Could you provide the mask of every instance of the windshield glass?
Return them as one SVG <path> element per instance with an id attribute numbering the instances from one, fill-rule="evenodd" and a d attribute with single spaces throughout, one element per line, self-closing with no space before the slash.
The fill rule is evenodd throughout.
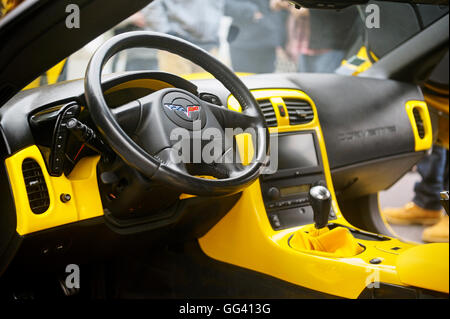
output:
<path id="1" fill-rule="evenodd" d="M 177 36 L 193 43 L 209 52 L 239 74 L 287 72 L 336 73 L 354 75 L 365 70 L 396 47 L 448 13 L 448 6 L 426 5 L 418 5 L 372 1 L 362 6 L 353 6 L 343 10 L 298 9 L 283 0 L 156 0 L 141 11 L 130 17 L 102 35 L 31 83 L 28 88 L 54 83 L 59 81 L 82 78 L 89 60 L 96 48 L 109 38 L 120 33 L 138 30 L 155 31 Z M 205 77 L 204 71 L 193 63 L 166 52 L 139 48 L 121 52 L 110 60 L 104 69 L 104 73 L 141 70 L 159 70 L 193 78 Z M 79 27 L 83 28 L 82 19 Z"/>

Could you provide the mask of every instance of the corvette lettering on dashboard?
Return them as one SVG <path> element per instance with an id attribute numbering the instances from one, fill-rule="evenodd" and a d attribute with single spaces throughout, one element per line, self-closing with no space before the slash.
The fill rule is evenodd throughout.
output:
<path id="1" fill-rule="evenodd" d="M 395 126 L 390 126 L 388 127 L 380 127 L 371 129 L 355 131 L 350 132 L 340 133 L 338 136 L 340 141 L 351 141 L 364 138 L 368 138 L 376 136 L 384 136 L 392 134 L 396 132 L 397 130 Z"/>

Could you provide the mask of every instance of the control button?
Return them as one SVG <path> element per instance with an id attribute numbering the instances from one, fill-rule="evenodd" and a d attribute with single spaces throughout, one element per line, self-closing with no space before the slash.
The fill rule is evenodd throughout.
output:
<path id="1" fill-rule="evenodd" d="M 51 176 L 59 176 L 62 174 L 64 165 L 65 157 L 65 152 L 68 135 L 66 122 L 72 118 L 76 117 L 80 112 L 81 108 L 74 102 L 72 102 L 62 107 L 62 108 L 55 125 L 55 129 L 49 159 L 49 172 Z"/>
<path id="2" fill-rule="evenodd" d="M 380 264 L 382 263 L 382 259 L 378 258 L 375 258 L 369 261 L 371 262 L 369 263 L 374 264 Z"/>
<path id="3" fill-rule="evenodd" d="M 219 98 L 216 96 L 212 94 L 208 93 L 201 93 L 199 98 L 209 103 L 214 104 L 220 106 L 222 106 L 222 104 Z"/>
<path id="4" fill-rule="evenodd" d="M 271 216 L 271 218 L 273 225 L 275 228 L 279 228 L 281 227 L 281 223 L 279 219 L 278 215 L 275 214 Z"/>
<path id="5" fill-rule="evenodd" d="M 70 201 L 71 199 L 71 195 L 69 194 L 61 194 L 60 196 L 60 200 L 64 203 L 66 203 Z"/>
<path id="6" fill-rule="evenodd" d="M 267 191 L 267 195 L 270 199 L 275 200 L 279 199 L 280 197 L 280 190 L 276 187 L 272 187 Z"/>
<path id="7" fill-rule="evenodd" d="M 286 116 L 286 112 L 283 105 L 281 104 L 277 105 L 277 106 L 281 117 L 285 117 Z"/>

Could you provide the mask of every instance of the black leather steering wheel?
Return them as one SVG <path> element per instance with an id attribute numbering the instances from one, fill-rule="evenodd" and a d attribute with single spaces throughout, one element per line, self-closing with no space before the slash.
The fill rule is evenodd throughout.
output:
<path id="1" fill-rule="evenodd" d="M 102 136 L 114 151 L 123 161 L 149 178 L 189 194 L 207 196 L 215 196 L 236 193 L 248 186 L 258 178 L 268 158 L 269 150 L 269 132 L 263 115 L 254 97 L 244 84 L 229 68 L 205 51 L 181 39 L 164 34 L 142 31 L 119 34 L 107 41 L 95 52 L 87 68 L 85 80 L 85 95 L 90 115 Z M 163 89 L 113 110 L 108 107 L 103 94 L 101 79 L 101 74 L 104 66 L 111 57 L 120 51 L 138 47 L 164 50 L 183 57 L 200 66 L 210 73 L 227 88 L 243 108 L 241 113 L 203 101 L 193 94 L 181 89 Z M 194 143 L 200 133 L 212 128 L 224 132 L 226 128 L 240 128 L 244 130 L 250 128 L 256 133 L 253 137 L 255 153 L 252 163 L 246 166 L 239 163 L 222 163 L 224 159 L 209 163 L 200 162 L 195 164 L 180 163 L 173 160 L 178 151 L 174 146 L 175 142 L 170 140 L 170 134 L 176 128 L 182 128 L 189 132 L 189 140 Z M 138 114 L 133 134 L 127 135 L 118 120 L 118 113 L 125 110 L 129 114 Z M 200 175 L 218 176 L 215 180 L 196 177 Z M 221 151 L 223 156 L 231 150 L 223 147 Z"/>

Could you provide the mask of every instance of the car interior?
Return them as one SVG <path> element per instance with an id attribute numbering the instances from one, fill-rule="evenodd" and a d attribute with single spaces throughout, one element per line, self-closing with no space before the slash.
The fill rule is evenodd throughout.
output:
<path id="1" fill-rule="evenodd" d="M 70 42 L 54 40 L 68 36 L 60 10 L 69 1 L 24 1 L 24 7 L 0 21 L 0 41 L 9 45 L 1 49 L 0 70 L 0 205 L 0 296 L 5 299 L 88 298 L 102 299 L 199 298 L 448 298 L 448 244 L 419 245 L 397 238 L 379 212 L 378 193 L 392 186 L 421 160 L 439 138 L 439 114 L 428 107 L 440 87 L 428 79 L 439 63 L 448 58 L 449 11 L 385 54 L 371 68 L 357 75 L 289 73 L 237 76 L 228 67 L 195 45 L 170 35 L 143 31 L 121 34 L 103 43 L 91 58 L 84 78 L 21 91 L 26 84 L 72 52 L 151 1 L 135 0 L 125 6 L 119 1 L 72 1 L 81 7 L 85 25 L 70 34 Z M 133 71 L 102 75 L 105 64 L 118 52 L 137 47 L 165 50 L 196 63 L 213 76 L 202 79 L 192 79 L 161 71 Z M 170 135 L 177 127 L 186 130 L 191 159 L 209 143 L 217 141 L 221 160 L 232 154 L 232 162 L 195 160 L 180 164 L 175 160 L 178 150 Z M 81 265 L 81 289 L 67 287 L 64 283 L 66 265 Z M 374 273 L 381 286 L 377 289 L 368 287 L 367 276 Z M 225 137 L 216 138 L 204 133 L 208 130 L 220 131 Z M 316 6 L 316 1 L 297 1 L 304 6 Z M 317 245 L 315 238 L 320 237 L 326 245 Z M 230 137 L 224 132 L 230 128 L 236 131 Z M 99 11 L 104 18 L 94 18 Z"/>

